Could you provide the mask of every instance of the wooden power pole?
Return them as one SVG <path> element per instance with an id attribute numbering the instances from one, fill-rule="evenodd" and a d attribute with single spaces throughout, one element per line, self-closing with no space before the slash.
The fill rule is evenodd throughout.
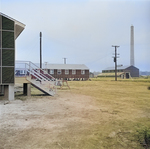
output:
<path id="1" fill-rule="evenodd" d="M 117 54 L 117 48 L 121 46 L 113 46 L 112 44 L 112 47 L 115 47 L 115 55 L 114 59 L 115 65 L 115 81 L 117 81 L 117 57 L 118 59 Z"/>
<path id="2" fill-rule="evenodd" d="M 42 32 L 40 32 L 40 67 L 42 70 Z"/>

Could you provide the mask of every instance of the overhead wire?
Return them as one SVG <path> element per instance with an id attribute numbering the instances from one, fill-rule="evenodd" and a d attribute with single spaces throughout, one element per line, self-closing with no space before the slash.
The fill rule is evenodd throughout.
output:
<path id="1" fill-rule="evenodd" d="M 78 46 L 66 43 L 63 42 L 57 39 L 55 39 L 51 37 L 50 37 L 53 41 L 63 45 L 66 46 L 73 48 L 80 48 Z M 97 58 L 97 59 L 90 62 L 87 62 L 91 64 L 95 62 L 99 61 L 103 59 L 113 53 L 111 52 L 107 53 L 105 56 L 101 56 L 100 58 Z M 87 47 L 83 48 L 84 49 L 88 50 L 85 48 Z M 92 51 L 93 53 L 93 50 Z M 89 51 L 89 53 L 90 53 L 90 52 Z M 79 55 L 78 56 L 79 58 Z"/>

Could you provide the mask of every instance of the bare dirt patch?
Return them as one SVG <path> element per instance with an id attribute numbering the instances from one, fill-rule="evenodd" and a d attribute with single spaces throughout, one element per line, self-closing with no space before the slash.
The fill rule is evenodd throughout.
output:
<path id="1" fill-rule="evenodd" d="M 100 109 L 96 104 L 93 99 L 89 96 L 74 94 L 70 92 L 61 92 L 54 97 L 48 96 L 36 96 L 28 98 L 24 100 L 17 100 L 11 101 L 6 104 L 4 100 L 0 100 L 0 149 L 10 149 L 8 148 L 14 149 L 21 148 L 25 149 L 50 148 L 78 148 L 78 145 L 84 136 L 86 132 L 89 132 L 89 127 L 91 127 L 93 123 L 100 123 L 106 121 L 112 117 L 112 116 L 102 111 L 103 107 Z M 98 111 L 99 115 L 96 114 Z"/>

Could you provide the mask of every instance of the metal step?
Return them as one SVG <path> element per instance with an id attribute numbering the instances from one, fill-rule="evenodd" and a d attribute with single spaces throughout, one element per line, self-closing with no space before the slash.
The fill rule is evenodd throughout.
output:
<path id="1" fill-rule="evenodd" d="M 46 94 L 53 96 L 56 92 L 57 89 L 55 85 L 56 83 L 56 79 L 52 76 L 49 74 L 44 70 L 40 68 L 33 63 L 29 61 L 19 61 L 17 62 L 24 65 L 24 69 L 26 73 L 25 72 L 26 80 L 30 82 L 32 86 L 36 87 L 36 88 Z"/>
<path id="2" fill-rule="evenodd" d="M 56 92 L 57 91 L 53 88 L 54 84 L 53 84 L 49 81 L 44 81 L 40 82 L 35 80 L 34 78 L 34 80 L 32 79 L 27 78 L 27 79 L 31 84 L 33 86 L 44 93 L 49 95 L 54 96 Z M 50 84 L 52 87 L 49 87 Z"/>
<path id="3" fill-rule="evenodd" d="M 32 83 L 30 84 L 42 92 L 48 95 L 53 96 L 55 95 L 53 91 L 48 91 L 47 89 L 47 91 L 39 87 Z"/>

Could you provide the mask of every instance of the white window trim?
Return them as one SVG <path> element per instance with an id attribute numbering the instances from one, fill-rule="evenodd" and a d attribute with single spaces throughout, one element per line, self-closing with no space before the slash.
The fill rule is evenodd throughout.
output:
<path id="1" fill-rule="evenodd" d="M 45 69 L 44 70 L 44 74 L 47 74 L 47 71 L 49 70 Z"/>
<path id="2" fill-rule="evenodd" d="M 72 75 L 75 75 L 76 74 L 76 70 L 74 68 L 72 71 Z M 75 72 L 75 73 L 74 74 L 74 72 Z"/>
<path id="3" fill-rule="evenodd" d="M 65 69 L 65 74 L 69 74 L 69 69 Z"/>
<path id="4" fill-rule="evenodd" d="M 50 74 L 54 74 L 54 69 L 50 69 Z"/>
<path id="5" fill-rule="evenodd" d="M 59 74 L 60 76 L 61 72 L 61 69 L 57 69 L 57 74 Z M 58 73 L 59 71 L 60 73 Z"/>
<path id="6" fill-rule="evenodd" d="M 25 74 L 25 70 L 20 70 L 20 74 Z"/>
<path id="7" fill-rule="evenodd" d="M 85 74 L 85 70 L 81 70 L 81 74 L 84 75 Z"/>

